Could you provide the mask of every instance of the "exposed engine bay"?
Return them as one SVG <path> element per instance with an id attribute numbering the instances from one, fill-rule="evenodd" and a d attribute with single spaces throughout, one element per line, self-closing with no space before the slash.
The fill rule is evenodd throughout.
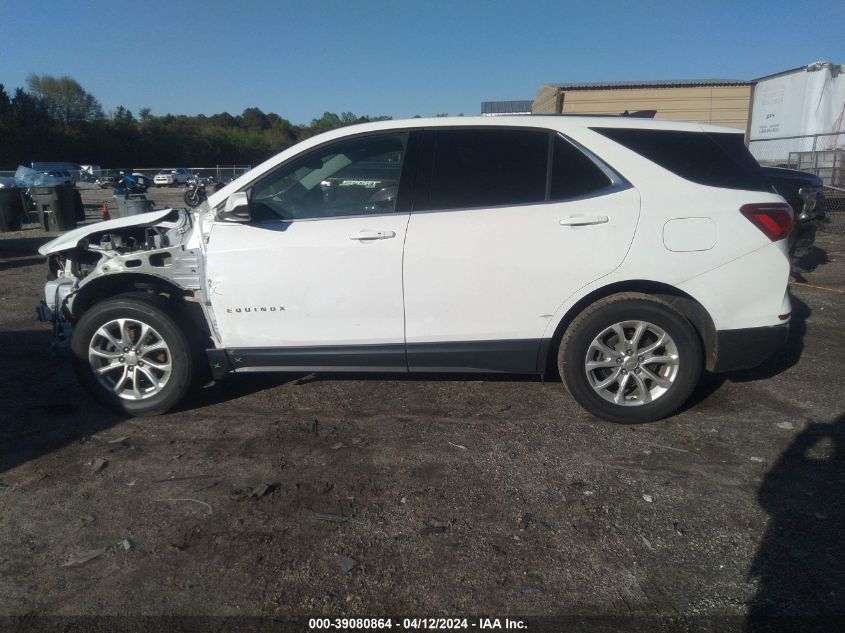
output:
<path id="1" fill-rule="evenodd" d="M 53 322 L 56 342 L 60 345 L 67 343 L 73 325 L 85 309 L 103 295 L 136 290 L 156 292 L 169 295 L 178 294 L 180 298 L 190 300 L 198 298 L 196 293 L 202 288 L 202 256 L 199 241 L 192 239 L 195 220 L 191 213 L 181 209 L 168 209 L 99 223 L 74 230 L 42 246 L 38 251 L 47 256 L 48 274 L 44 299 L 38 308 L 38 320 Z"/>

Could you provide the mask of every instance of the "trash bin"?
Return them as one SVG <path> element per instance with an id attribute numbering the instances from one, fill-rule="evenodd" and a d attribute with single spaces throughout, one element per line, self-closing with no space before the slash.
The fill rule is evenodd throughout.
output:
<path id="1" fill-rule="evenodd" d="M 24 212 L 20 190 L 15 187 L 0 187 L 0 232 L 5 232 L 19 230 L 22 223 Z"/>
<path id="2" fill-rule="evenodd" d="M 45 231 L 67 231 L 76 227 L 75 211 L 74 206 L 73 185 L 66 184 L 48 186 L 40 185 L 31 187 L 30 191 L 38 216 L 40 224 Z"/>
<path id="3" fill-rule="evenodd" d="M 124 217 L 142 214 L 153 210 L 153 201 L 148 199 L 143 195 L 133 195 L 120 200 L 120 216 Z"/>
<path id="4" fill-rule="evenodd" d="M 74 214 L 76 222 L 84 222 L 86 218 L 84 208 L 79 190 L 75 188 L 73 190 Z"/>

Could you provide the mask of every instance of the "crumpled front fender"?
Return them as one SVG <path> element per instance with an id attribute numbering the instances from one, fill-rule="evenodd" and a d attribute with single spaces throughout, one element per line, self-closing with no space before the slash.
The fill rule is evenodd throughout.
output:
<path id="1" fill-rule="evenodd" d="M 55 253 L 76 248 L 81 240 L 94 233 L 101 233 L 134 226 L 152 226 L 175 211 L 171 208 L 127 217 L 99 222 L 81 227 L 68 232 L 41 246 L 38 252 L 45 256 Z"/>

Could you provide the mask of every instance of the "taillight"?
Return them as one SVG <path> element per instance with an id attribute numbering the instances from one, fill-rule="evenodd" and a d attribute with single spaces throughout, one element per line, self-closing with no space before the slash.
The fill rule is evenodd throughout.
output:
<path id="1" fill-rule="evenodd" d="M 793 224 L 793 211 L 788 204 L 767 203 L 744 204 L 739 211 L 771 240 L 775 241 L 785 238 L 791 231 Z"/>

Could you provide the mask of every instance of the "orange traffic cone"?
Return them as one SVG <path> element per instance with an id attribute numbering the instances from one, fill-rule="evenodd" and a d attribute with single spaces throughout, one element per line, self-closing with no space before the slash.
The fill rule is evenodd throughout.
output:
<path id="1" fill-rule="evenodd" d="M 102 221 L 111 220 L 107 202 L 103 202 L 102 205 Z"/>

